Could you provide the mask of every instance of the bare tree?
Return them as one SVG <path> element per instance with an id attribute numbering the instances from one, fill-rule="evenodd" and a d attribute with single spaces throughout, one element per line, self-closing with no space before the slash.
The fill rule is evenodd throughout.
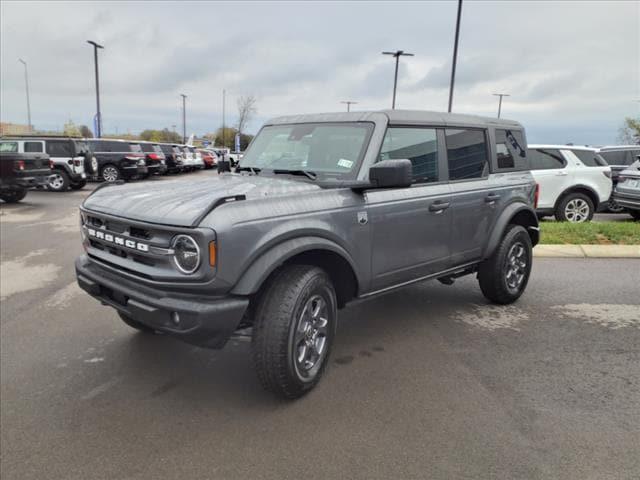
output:
<path id="1" fill-rule="evenodd" d="M 238 132 L 242 133 L 247 125 L 250 121 L 252 116 L 257 112 L 256 105 L 256 99 L 254 95 L 249 95 L 247 96 L 242 96 L 237 100 L 238 112 Z"/>

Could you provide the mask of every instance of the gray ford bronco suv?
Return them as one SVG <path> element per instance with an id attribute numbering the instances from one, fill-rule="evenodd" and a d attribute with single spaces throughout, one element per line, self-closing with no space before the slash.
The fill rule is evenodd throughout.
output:
<path id="1" fill-rule="evenodd" d="M 321 114 L 280 117 L 266 123 L 252 142 L 235 173 L 194 180 L 106 186 L 95 191 L 81 206 L 81 228 L 85 253 L 76 260 L 78 285 L 104 304 L 116 309 L 124 323 L 143 332 L 161 332 L 195 345 L 220 349 L 233 334 L 251 334 L 253 362 L 262 385 L 287 398 L 297 398 L 316 386 L 326 366 L 336 331 L 337 311 L 353 300 L 363 299 L 422 280 L 437 279 L 448 285 L 461 275 L 476 274 L 483 294 L 490 300 L 503 305 L 516 301 L 526 288 L 532 265 L 532 248 L 540 237 L 534 208 L 538 189 L 527 167 L 525 129 L 518 122 L 454 114 L 394 110 L 381 112 Z"/>

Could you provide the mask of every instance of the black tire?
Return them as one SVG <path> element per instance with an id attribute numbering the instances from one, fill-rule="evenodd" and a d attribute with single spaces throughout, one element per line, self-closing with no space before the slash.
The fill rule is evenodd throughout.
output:
<path id="1" fill-rule="evenodd" d="M 556 207 L 555 215 L 556 221 L 565 221 L 578 223 L 591 221 L 595 212 L 593 201 L 586 195 L 581 193 L 569 193 L 563 197 Z"/>
<path id="2" fill-rule="evenodd" d="M 285 267 L 270 279 L 257 298 L 253 327 L 251 356 L 259 380 L 265 389 L 285 398 L 292 399 L 299 398 L 313 389 L 320 379 L 327 365 L 335 333 L 337 320 L 337 304 L 334 288 L 327 274 L 321 268 L 305 265 L 291 265 Z M 307 312 L 318 309 L 318 315 L 302 316 Z"/>
<path id="3" fill-rule="evenodd" d="M 118 315 L 119 315 L 122 321 L 130 327 L 144 333 L 151 334 L 155 334 L 157 331 L 141 323 L 118 311 Z"/>
<path id="4" fill-rule="evenodd" d="M 479 284 L 483 294 L 489 300 L 498 304 L 510 304 L 517 300 L 525 290 L 529 279 L 532 265 L 532 244 L 529 235 L 524 227 L 517 225 L 509 225 L 498 246 L 492 256 L 480 264 L 478 275 Z M 516 259 L 525 262 L 514 265 L 512 254 L 516 255 Z M 518 249 L 522 247 L 522 256 L 518 255 Z M 510 271 L 515 273 L 508 275 Z"/>
<path id="5" fill-rule="evenodd" d="M 628 212 L 636 221 L 640 221 L 640 210 L 628 210 Z"/>
<path id="6" fill-rule="evenodd" d="M 27 189 L 16 190 L 8 191 L 4 193 L 0 194 L 0 198 L 7 203 L 17 203 L 26 197 L 27 193 Z"/>
<path id="7" fill-rule="evenodd" d="M 71 184 L 70 186 L 72 190 L 80 190 L 86 186 L 87 182 L 87 181 L 83 179 L 77 182 Z"/>
<path id="8" fill-rule="evenodd" d="M 62 192 L 68 190 L 70 185 L 70 181 L 67 174 L 64 170 L 58 169 L 53 170 L 48 182 L 47 187 L 48 190 L 56 192 Z"/>
<path id="9" fill-rule="evenodd" d="M 107 164 L 102 167 L 100 171 L 100 176 L 103 181 L 108 182 L 114 182 L 122 178 L 122 175 L 119 168 L 115 165 L 111 164 Z"/>

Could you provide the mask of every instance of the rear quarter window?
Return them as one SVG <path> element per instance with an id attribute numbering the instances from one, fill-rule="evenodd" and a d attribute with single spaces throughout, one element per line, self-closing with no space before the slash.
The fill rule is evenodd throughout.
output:
<path id="1" fill-rule="evenodd" d="M 555 149 L 528 149 L 527 154 L 531 170 L 559 169 L 566 167 L 566 161 L 559 150 Z"/>
<path id="2" fill-rule="evenodd" d="M 140 148 L 141 148 L 142 152 L 149 153 L 151 153 L 155 151 L 154 149 L 154 145 L 150 144 L 146 144 L 142 143 L 144 144 L 139 144 Z"/>
<path id="3" fill-rule="evenodd" d="M 18 143 L 16 142 L 0 142 L 0 152 L 11 153 L 17 153 L 18 151 Z"/>
<path id="4" fill-rule="evenodd" d="M 46 142 L 46 152 L 52 157 L 72 157 L 73 155 L 72 146 L 71 141 L 67 140 L 50 140 Z"/>
<path id="5" fill-rule="evenodd" d="M 606 162 L 594 151 L 586 150 L 571 150 L 574 155 L 578 157 L 578 158 L 585 166 L 594 167 L 602 166 L 606 166 Z"/>
<path id="6" fill-rule="evenodd" d="M 496 150 L 495 171 L 514 171 L 527 170 L 528 168 L 526 145 L 524 140 L 524 136 L 522 130 L 510 129 L 495 129 Z"/>

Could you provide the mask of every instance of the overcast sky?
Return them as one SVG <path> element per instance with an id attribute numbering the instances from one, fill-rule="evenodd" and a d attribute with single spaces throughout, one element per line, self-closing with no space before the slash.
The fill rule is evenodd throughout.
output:
<path id="1" fill-rule="evenodd" d="M 384 50 L 405 49 L 416 56 L 402 58 L 396 108 L 446 111 L 457 2 L 356 2 L 352 3 L 270 2 L 240 3 L 172 2 L 1 2 L 1 120 L 27 124 L 23 67 L 18 58 L 28 61 L 33 124 L 38 128 L 58 129 L 68 120 L 91 126 L 95 107 L 93 52 L 85 40 L 92 39 L 106 46 L 100 53 L 101 103 L 105 133 L 137 131 L 147 128 L 181 127 L 180 93 L 187 94 L 187 131 L 202 134 L 221 126 L 223 87 L 227 90 L 227 122 L 236 122 L 236 99 L 242 95 L 256 95 L 258 112 L 248 129 L 255 132 L 266 118 L 283 114 L 336 111 L 343 110 L 342 99 L 360 102 L 353 109 L 368 110 L 390 108 L 393 79 L 393 59 L 379 53 Z M 453 112 L 496 116 L 498 101 L 493 92 L 511 93 L 503 104 L 503 117 L 515 119 L 526 125 L 529 143 L 556 143 L 613 144 L 624 117 L 640 114 L 640 1 L 541 2 L 509 1 L 482 2 L 466 0 L 463 9 Z"/>

